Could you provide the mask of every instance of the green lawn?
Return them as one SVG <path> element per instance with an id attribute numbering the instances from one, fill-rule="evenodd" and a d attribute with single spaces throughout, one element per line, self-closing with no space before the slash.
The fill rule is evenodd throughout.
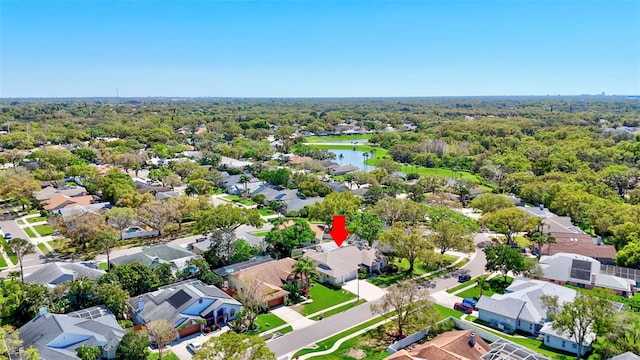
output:
<path id="1" fill-rule="evenodd" d="M 44 243 L 39 243 L 37 246 L 44 255 L 48 257 L 48 256 L 52 255 L 51 254 L 49 250 Z"/>
<path id="2" fill-rule="evenodd" d="M 252 235 L 260 237 L 261 236 L 265 236 L 271 231 L 261 231 L 263 232 L 258 232 L 252 233 Z"/>
<path id="3" fill-rule="evenodd" d="M 526 248 L 530 246 L 531 245 L 531 241 L 527 238 L 522 236 L 517 236 L 515 239 L 515 243 L 520 246 L 524 248 Z"/>
<path id="4" fill-rule="evenodd" d="M 496 293 L 500 294 L 504 294 L 504 290 L 513 280 L 513 278 L 507 276 L 507 283 L 505 284 L 503 276 L 497 276 L 487 281 L 485 287 L 482 292 L 482 295 L 490 296 Z M 466 290 L 457 294 L 457 296 L 464 298 L 472 298 L 476 300 L 480 298 L 480 287 L 476 285 L 476 287 Z"/>
<path id="5" fill-rule="evenodd" d="M 481 275 L 470 280 L 466 282 L 460 284 L 452 288 L 448 289 L 447 290 L 448 293 L 452 293 L 456 291 L 469 286 L 476 283 L 479 278 L 485 278 L 489 275 L 484 274 L 486 275 Z"/>
<path id="6" fill-rule="evenodd" d="M 449 308 L 439 304 L 434 304 L 434 306 L 440 315 L 440 320 L 450 317 L 454 317 L 459 319 L 464 313 L 460 311 L 458 311 L 452 308 Z"/>
<path id="7" fill-rule="evenodd" d="M 269 209 L 265 208 L 259 210 L 259 213 L 263 216 L 275 215 L 276 213 L 273 211 Z"/>
<path id="8" fill-rule="evenodd" d="M 333 290 L 321 284 L 315 283 L 310 290 L 310 296 L 313 301 L 310 303 L 302 305 L 301 309 L 295 309 L 303 315 L 309 315 L 335 305 L 339 304 L 356 297 L 356 295 L 345 290 Z"/>
<path id="9" fill-rule="evenodd" d="M 30 229 L 32 228 L 27 228 L 29 227 L 23 229 L 26 234 L 31 238 L 35 238 L 37 237 L 35 233 Z"/>
<path id="10" fill-rule="evenodd" d="M 257 204 L 249 199 L 246 199 L 242 198 L 238 195 L 229 195 L 222 197 L 222 198 L 229 201 L 241 203 L 242 204 L 248 206 L 256 205 Z"/>
<path id="11" fill-rule="evenodd" d="M 373 135 L 371 134 L 358 134 L 356 135 L 343 135 L 321 136 L 313 136 L 305 138 L 306 141 L 310 143 L 324 142 L 345 141 L 355 140 L 368 139 Z"/>
<path id="12" fill-rule="evenodd" d="M 165 350 L 163 353 L 162 359 L 165 360 L 180 360 L 174 353 Z M 156 353 L 154 352 L 149 355 L 147 359 L 150 360 L 157 360 L 159 357 L 158 353 Z"/>
<path id="13" fill-rule="evenodd" d="M 259 325 L 260 327 L 258 331 L 263 332 L 277 327 L 285 324 L 285 321 L 280 318 L 274 314 L 271 313 L 259 314 L 255 322 L 255 323 Z"/>
<path id="14" fill-rule="evenodd" d="M 18 264 L 18 260 L 16 256 L 14 255 L 12 250 L 9 247 L 6 240 L 2 237 L 0 235 L 0 244 L 1 244 L 13 265 L 14 265 Z"/>
<path id="15" fill-rule="evenodd" d="M 54 231 L 54 229 L 52 226 L 48 225 L 44 224 L 46 225 L 34 225 L 33 227 L 40 235 L 41 236 L 45 236 L 52 235 Z"/>
<path id="16" fill-rule="evenodd" d="M 0 255 L 0 268 L 6 268 L 8 265 L 7 264 L 4 256 Z"/>
<path id="17" fill-rule="evenodd" d="M 395 259 L 393 263 L 398 267 L 398 271 L 394 273 L 384 273 L 368 280 L 371 283 L 377 286 L 388 286 L 396 283 L 416 276 L 420 276 L 437 270 L 447 266 L 454 262 L 458 258 L 448 255 L 444 255 L 439 263 L 429 266 L 426 265 L 419 261 L 414 264 L 414 269 L 413 274 L 408 274 L 409 264 L 406 259 Z"/>
<path id="18" fill-rule="evenodd" d="M 106 262 L 102 262 L 97 265 L 99 265 L 101 269 L 106 270 L 104 271 L 108 270 L 108 264 Z"/>
<path id="19" fill-rule="evenodd" d="M 36 217 L 28 218 L 26 219 L 28 223 L 35 223 L 45 221 L 49 218 L 40 216 L 41 217 Z"/>
<path id="20" fill-rule="evenodd" d="M 336 314 L 343 312 L 353 307 L 366 303 L 366 300 L 362 299 L 360 301 L 349 303 L 345 305 L 339 307 L 322 313 L 321 317 L 326 318 Z M 320 316 L 320 315 L 311 318 L 311 320 L 319 320 Z"/>

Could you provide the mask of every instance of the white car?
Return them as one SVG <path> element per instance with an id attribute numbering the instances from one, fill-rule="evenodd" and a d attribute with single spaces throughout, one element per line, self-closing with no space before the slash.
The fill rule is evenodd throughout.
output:
<path id="1" fill-rule="evenodd" d="M 192 342 L 187 345 L 187 350 L 188 350 L 194 353 L 202 349 L 202 344 L 199 342 Z"/>

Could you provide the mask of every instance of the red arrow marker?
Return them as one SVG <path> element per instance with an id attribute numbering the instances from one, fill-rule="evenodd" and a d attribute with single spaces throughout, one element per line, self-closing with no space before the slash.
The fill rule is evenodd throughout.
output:
<path id="1" fill-rule="evenodd" d="M 346 220 L 345 216 L 333 216 L 333 222 L 332 229 L 329 234 L 337 245 L 339 248 L 347 237 L 348 237 L 349 233 L 346 229 Z"/>

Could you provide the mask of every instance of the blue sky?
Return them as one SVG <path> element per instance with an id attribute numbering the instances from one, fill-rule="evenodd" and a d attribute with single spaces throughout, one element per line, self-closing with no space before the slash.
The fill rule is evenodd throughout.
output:
<path id="1" fill-rule="evenodd" d="M 0 0 L 0 97 L 116 96 L 116 88 L 121 96 L 308 97 L 527 95 L 614 94 L 640 94 L 640 1 L 549 1 L 454 1 L 258 1 L 107 1 L 58 1 Z"/>

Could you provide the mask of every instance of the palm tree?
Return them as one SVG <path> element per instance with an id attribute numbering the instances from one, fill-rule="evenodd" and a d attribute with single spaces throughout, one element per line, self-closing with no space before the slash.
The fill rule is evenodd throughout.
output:
<path id="1" fill-rule="evenodd" d="M 244 174 L 242 174 L 239 179 L 239 182 L 244 185 L 244 192 L 243 192 L 246 196 L 247 190 L 247 185 L 250 180 L 250 178 L 248 175 Z"/>
<path id="2" fill-rule="evenodd" d="M 311 260 L 307 258 L 303 258 L 297 261 L 293 268 L 295 276 L 300 275 L 301 279 L 304 280 L 306 289 L 309 289 L 311 276 L 316 273 L 315 267 Z"/>
<path id="3" fill-rule="evenodd" d="M 341 166 L 342 165 L 344 157 L 344 154 L 342 153 L 340 153 L 338 157 L 340 161 Z"/>
<path id="4" fill-rule="evenodd" d="M 365 169 L 366 171 L 367 164 L 366 162 L 369 157 L 369 153 L 368 152 L 364 152 L 363 155 L 364 160 L 363 161 Z"/>
<path id="5" fill-rule="evenodd" d="M 23 264 L 23 257 L 28 254 L 34 253 L 34 247 L 32 243 L 25 239 L 19 238 L 15 238 L 8 241 L 7 243 L 9 247 L 14 254 L 18 258 L 20 266 L 20 274 L 22 283 L 24 283 Z"/>

